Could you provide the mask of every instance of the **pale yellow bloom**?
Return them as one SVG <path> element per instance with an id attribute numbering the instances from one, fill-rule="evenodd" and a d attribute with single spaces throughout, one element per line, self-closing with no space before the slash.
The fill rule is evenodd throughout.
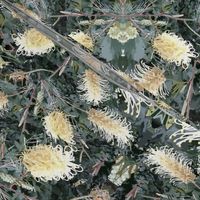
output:
<path id="1" fill-rule="evenodd" d="M 161 147 L 159 150 L 158 148 L 154 149 L 150 148 L 149 151 L 146 162 L 147 165 L 155 165 L 157 166 L 152 169 L 154 169 L 156 174 L 160 174 L 163 177 L 168 176 L 170 177 L 172 182 L 178 181 L 181 182 L 186 183 L 193 182 L 196 178 L 195 174 L 194 174 L 189 166 L 190 161 L 188 160 L 183 156 L 177 153 L 174 153 L 172 148 L 170 149 L 166 147 Z"/>
<path id="2" fill-rule="evenodd" d="M 114 140 L 115 138 L 117 141 L 119 146 L 123 148 L 126 145 L 130 145 L 130 141 L 133 140 L 133 136 L 129 133 L 131 133 L 130 129 L 131 129 L 130 123 L 127 123 L 125 118 L 123 119 L 116 113 L 112 111 L 101 111 L 93 109 L 90 109 L 88 113 L 88 118 L 93 125 L 95 130 L 97 131 L 99 130 L 101 135 L 109 142 Z"/>
<path id="3" fill-rule="evenodd" d="M 27 8 L 23 5 L 18 3 L 14 3 L 15 6 L 20 9 L 27 14 L 34 18 L 38 20 L 41 20 L 41 18 L 35 13 Z M 22 19 L 14 12 L 12 12 L 12 16 L 15 18 Z"/>
<path id="4" fill-rule="evenodd" d="M 15 81 L 16 82 L 21 81 L 22 82 L 27 79 L 28 76 L 27 75 L 24 71 L 20 70 L 18 71 L 16 71 L 14 72 L 9 75 L 9 79 Z"/>
<path id="5" fill-rule="evenodd" d="M 196 58 L 198 55 L 190 42 L 186 41 L 181 37 L 179 37 L 173 33 L 164 32 L 156 37 L 153 42 L 153 47 L 154 51 L 160 55 L 163 59 L 169 62 L 173 62 L 177 65 L 179 66 L 181 65 L 185 68 L 187 68 L 191 61 L 191 58 Z"/>
<path id="6" fill-rule="evenodd" d="M 87 101 L 88 102 L 92 102 L 96 105 L 108 99 L 109 93 L 109 88 L 108 81 L 101 78 L 101 77 L 91 70 L 85 70 L 85 72 L 83 76 L 82 75 L 81 80 L 79 83 L 79 87 L 78 87 L 81 92 L 84 92 L 83 96 L 82 94 L 81 97 L 82 99 Z"/>
<path id="7" fill-rule="evenodd" d="M 94 44 L 92 38 L 88 35 L 81 31 L 77 32 L 71 32 L 73 33 L 69 34 L 69 38 L 70 37 L 75 40 L 75 41 L 79 43 L 85 47 L 91 50 L 93 50 Z"/>
<path id="8" fill-rule="evenodd" d="M 82 171 L 82 169 L 80 165 L 73 163 L 74 159 L 73 153 L 72 149 L 68 151 L 69 150 L 66 149 L 70 147 L 63 148 L 63 147 L 58 145 L 55 147 L 53 147 L 49 145 L 38 145 L 28 149 L 27 149 L 22 153 L 21 160 L 28 172 L 30 172 L 33 177 L 37 180 L 46 182 L 50 180 L 57 180 L 64 179 L 69 180 L 73 178 L 77 173 L 77 172 Z"/>
<path id="9" fill-rule="evenodd" d="M 187 142 L 191 143 L 193 141 L 198 141 L 199 143 L 200 139 L 200 130 L 196 128 L 185 122 L 177 120 L 173 121 L 179 126 L 181 126 L 178 131 L 176 131 L 170 135 L 170 139 L 174 138 L 174 144 L 175 142 L 177 146 L 181 146 L 183 142 L 184 143 Z"/>
<path id="10" fill-rule="evenodd" d="M 13 35 L 13 39 L 18 47 L 17 51 L 17 55 L 24 55 L 28 56 L 39 55 L 46 53 L 49 53 L 53 48 L 54 50 L 54 43 L 44 35 L 38 31 L 34 28 L 32 28 L 25 31 L 24 34 L 18 33 L 17 35 Z"/>
<path id="11" fill-rule="evenodd" d="M 71 142 L 72 144 L 74 143 L 73 138 L 74 134 L 73 133 L 73 129 L 71 124 L 69 120 L 63 112 L 55 111 L 52 112 L 48 114 L 48 115 L 44 117 L 44 122 L 43 124 L 46 130 L 47 134 L 51 136 L 52 138 L 56 140 L 59 138 L 70 144 Z"/>
<path id="12" fill-rule="evenodd" d="M 111 199 L 110 196 L 109 192 L 107 190 L 93 189 L 90 193 L 90 195 L 88 196 L 92 197 L 93 200 L 110 200 Z"/>
<path id="13" fill-rule="evenodd" d="M 157 67 L 156 66 L 152 67 L 149 66 L 142 62 L 141 63 L 141 64 L 135 66 L 134 74 L 132 76 L 139 82 L 137 83 L 140 87 L 145 89 L 151 93 L 156 96 L 164 97 L 167 93 L 166 89 L 165 88 L 165 83 L 166 79 L 164 75 L 164 71 Z"/>
<path id="14" fill-rule="evenodd" d="M 126 111 L 125 109 L 124 112 L 130 114 L 130 115 L 134 115 L 134 113 L 136 117 L 138 117 L 140 113 L 141 109 L 141 102 L 142 102 L 141 98 L 137 95 L 131 93 L 126 90 L 121 88 L 117 88 L 116 91 L 117 92 L 121 93 L 123 96 L 127 105 Z M 131 85 L 139 91 L 143 91 L 143 87 L 142 89 L 138 84 L 138 81 L 133 79 L 130 75 L 118 70 L 117 73 Z"/>
<path id="15" fill-rule="evenodd" d="M 128 40 L 136 38 L 139 35 L 137 29 L 134 27 L 133 27 L 131 23 L 121 23 L 117 22 L 111 27 L 110 28 L 108 32 L 108 35 L 110 38 L 118 40 L 119 42 L 123 44 L 127 42 Z"/>
<path id="16" fill-rule="evenodd" d="M 8 98 L 6 94 L 5 96 L 5 93 L 0 91 L 0 111 L 3 110 L 5 110 L 8 104 Z"/>

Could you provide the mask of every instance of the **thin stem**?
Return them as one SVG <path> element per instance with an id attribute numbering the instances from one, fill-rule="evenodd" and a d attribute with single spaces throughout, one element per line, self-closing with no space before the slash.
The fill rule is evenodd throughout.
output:
<path id="1" fill-rule="evenodd" d="M 17 93 L 9 95 L 7 95 L 7 97 L 11 97 L 16 96 L 27 91 L 27 89 L 22 91 L 21 91 Z"/>
<path id="2" fill-rule="evenodd" d="M 58 73 L 56 72 L 59 72 L 59 76 L 60 76 L 66 67 L 66 66 L 69 62 L 71 58 L 69 55 L 67 58 L 66 57 L 62 65 L 57 67 L 59 68 L 55 70 L 49 78 L 49 80 L 54 76 Z"/>
<path id="3" fill-rule="evenodd" d="M 184 15 L 180 14 L 182 15 L 171 15 L 163 13 L 153 14 L 147 14 L 149 13 L 145 14 L 137 13 L 138 14 L 133 14 L 128 16 L 133 18 L 138 17 L 164 17 L 172 19 L 179 21 L 195 21 L 195 19 L 181 18 L 180 17 Z"/>
<path id="4" fill-rule="evenodd" d="M 196 182 L 192 182 L 193 185 L 200 190 L 200 186 L 195 183 Z"/>
<path id="5" fill-rule="evenodd" d="M 147 199 L 160 200 L 160 198 L 158 197 L 154 197 L 143 195 L 139 195 L 142 197 Z"/>
<path id="6" fill-rule="evenodd" d="M 67 104 L 70 105 L 78 110 L 87 114 L 89 113 L 87 111 L 82 109 L 78 106 L 74 104 L 69 101 L 62 98 L 56 95 L 55 96 L 57 97 L 62 101 Z"/>
<path id="7" fill-rule="evenodd" d="M 188 23 L 184 20 L 184 23 L 190 31 L 194 33 L 196 36 L 200 37 L 200 34 L 199 34 L 190 27 Z"/>
<path id="8" fill-rule="evenodd" d="M 37 69 L 27 72 L 25 72 L 25 74 L 29 74 L 41 71 L 45 71 L 50 73 L 54 73 L 54 71 L 45 69 Z"/>
<path id="9" fill-rule="evenodd" d="M 192 98 L 193 92 L 193 83 L 195 76 L 196 62 L 197 62 L 196 60 L 192 69 L 192 76 L 189 82 L 189 86 L 186 98 L 183 105 L 181 113 L 184 117 L 185 113 L 187 118 L 189 117 L 189 109 L 190 111 L 189 107 L 190 108 L 189 106 Z"/>

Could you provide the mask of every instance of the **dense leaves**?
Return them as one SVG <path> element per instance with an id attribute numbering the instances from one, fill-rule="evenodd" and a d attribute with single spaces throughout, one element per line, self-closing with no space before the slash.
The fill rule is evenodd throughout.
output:
<path id="1" fill-rule="evenodd" d="M 135 86 L 138 93 L 143 94 L 156 102 L 163 110 L 142 99 L 138 95 L 133 96 L 124 88 L 120 89 L 119 85 L 106 82 L 102 77 L 91 72 L 88 80 L 86 72 L 90 70 L 87 65 L 58 45 L 53 46 L 44 39 L 39 40 L 39 34 L 31 38 L 34 47 L 40 46 L 41 53 L 31 50 L 35 55 L 27 56 L 24 49 L 19 53 L 19 45 L 16 41 L 16 37 L 21 36 L 27 29 L 34 28 L 7 8 L 2 2 L 0 20 L 0 90 L 8 99 L 8 103 L 0 97 L 0 199 L 75 199 L 114 199 L 118 200 L 127 199 L 200 199 L 199 160 L 199 145 L 200 85 L 199 60 L 197 55 L 200 51 L 199 43 L 200 39 L 199 27 L 200 1 L 163 0 L 159 1 L 149 0 L 126 0 L 113 1 L 103 0 L 99 1 L 91 0 L 49 0 L 24 0 L 12 2 L 22 5 L 38 15 L 41 21 L 58 32 L 74 43 L 74 49 L 80 47 L 108 65 L 113 69 L 124 79 Z M 36 145 L 51 145 L 59 150 L 66 146 L 66 151 L 74 151 L 70 158 L 70 165 L 64 165 L 67 170 L 72 165 L 71 161 L 82 166 L 83 171 L 73 175 L 69 180 L 62 180 L 62 176 L 48 176 L 50 181 L 38 181 L 23 163 L 23 152 L 28 149 L 34 149 Z M 175 157 L 179 154 L 171 154 L 181 163 L 182 156 L 192 161 L 191 163 L 184 161 L 185 168 L 190 165 L 195 181 L 170 182 L 170 176 L 161 176 L 151 170 L 153 166 L 145 164 L 149 150 L 166 146 L 181 154 L 181 157 Z M 181 61 L 177 67 L 176 62 L 170 62 L 161 56 L 167 51 L 169 40 L 163 48 L 164 53 L 158 53 L 153 46 L 154 38 L 166 31 L 177 36 L 174 46 L 178 50 L 174 54 L 181 52 L 189 43 L 178 43 L 178 38 L 182 41 L 189 41 L 194 48 L 186 55 L 194 53 L 187 66 Z M 39 156 L 33 160 L 38 168 L 45 169 L 49 161 L 49 170 L 54 170 L 52 166 L 57 166 L 56 172 L 63 175 L 59 168 L 62 162 L 52 165 L 52 158 L 42 158 L 43 154 L 32 154 Z M 179 121 L 170 111 L 173 108 L 183 116 L 183 121 Z M 159 73 L 163 74 L 162 79 L 155 73 L 150 71 L 156 67 L 160 68 Z M 165 98 L 157 92 L 162 85 L 165 90 Z M 46 117 L 55 112 L 60 113 L 58 119 L 55 114 L 51 119 Z M 178 143 L 176 136 L 180 139 L 186 137 L 186 142 Z M 66 141 L 68 132 L 66 127 L 70 127 L 69 142 Z M 118 31 L 108 34 L 111 27 Z M 54 154 L 56 160 L 63 159 Z M 179 163 L 178 170 L 183 168 Z M 22 45 L 28 43 L 25 39 Z M 157 91 L 152 93 L 152 88 Z M 102 94 L 106 97 L 100 98 Z M 169 163 L 173 163 L 173 158 Z"/>

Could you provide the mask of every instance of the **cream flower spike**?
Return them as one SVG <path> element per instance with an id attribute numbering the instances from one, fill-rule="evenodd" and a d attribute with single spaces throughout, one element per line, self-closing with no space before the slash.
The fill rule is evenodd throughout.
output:
<path id="1" fill-rule="evenodd" d="M 43 124 L 45 128 L 48 135 L 52 137 L 52 138 L 56 140 L 59 138 L 63 140 L 64 141 L 69 144 L 73 144 L 75 143 L 73 139 L 74 133 L 73 135 L 73 130 L 72 125 L 71 125 L 69 120 L 63 112 L 55 111 L 52 112 L 48 114 L 48 115 L 44 117 L 44 120 Z"/>
<path id="2" fill-rule="evenodd" d="M 5 110 L 8 104 L 8 97 L 7 96 L 4 92 L 0 91 L 0 112 Z"/>
<path id="3" fill-rule="evenodd" d="M 81 31 L 77 32 L 71 32 L 73 33 L 69 34 L 69 38 L 70 37 L 75 40 L 75 41 L 79 43 L 85 47 L 92 51 L 94 47 L 94 44 L 92 38 L 88 35 Z"/>
<path id="4" fill-rule="evenodd" d="M 170 177 L 170 181 L 173 182 L 177 181 L 185 183 L 193 182 L 196 178 L 195 174 L 194 174 L 189 166 L 190 162 L 190 161 L 180 154 L 176 153 L 174 153 L 172 148 L 170 149 L 165 146 L 166 147 L 161 147 L 159 150 L 158 148 L 154 149 L 150 148 L 149 153 L 145 162 L 148 165 L 155 165 L 157 166 L 153 168 L 155 172 L 155 173 L 160 175 L 163 177 L 169 176 Z"/>
<path id="5" fill-rule="evenodd" d="M 44 35 L 38 31 L 34 28 L 32 28 L 25 31 L 24 34 L 19 33 L 16 35 L 12 35 L 12 37 L 17 46 L 19 46 L 16 53 L 18 54 L 16 55 L 23 55 L 28 56 L 39 55 L 43 54 L 48 53 L 55 47 L 54 43 Z"/>
<path id="6" fill-rule="evenodd" d="M 117 88 L 116 92 L 118 92 L 122 94 L 125 100 L 125 102 L 127 105 L 126 111 L 125 109 L 124 112 L 128 114 L 133 115 L 135 114 L 136 117 L 138 117 L 140 113 L 141 109 L 141 103 L 142 101 L 140 97 L 132 94 L 126 90 L 119 88 Z M 117 71 L 117 75 L 118 74 L 123 78 L 130 84 L 134 86 L 139 92 L 144 90 L 143 89 L 138 85 L 137 81 L 136 81 L 128 74 L 119 70 Z"/>
<path id="7" fill-rule="evenodd" d="M 164 32 L 156 37 L 156 39 L 155 37 L 152 45 L 154 50 L 154 51 L 160 55 L 160 57 L 169 62 L 174 62 L 176 65 L 181 66 L 186 69 L 189 65 L 191 61 L 191 58 L 195 58 L 199 56 L 198 55 L 190 42 L 186 41 L 181 37 L 179 37 L 173 33 Z"/>
<path id="8" fill-rule="evenodd" d="M 83 171 L 82 167 L 80 165 L 73 163 L 74 159 L 73 153 L 73 149 L 67 150 L 69 147 L 64 148 L 58 144 L 55 148 L 50 145 L 38 145 L 31 148 L 25 150 L 22 154 L 21 159 L 22 163 L 30 174 L 37 180 L 40 181 L 48 182 L 47 181 L 55 180 L 57 181 L 61 179 L 69 180 L 73 178 L 77 173 Z"/>
<path id="9" fill-rule="evenodd" d="M 99 103 L 107 100 L 109 96 L 109 85 L 108 81 L 101 78 L 101 77 L 91 70 L 85 70 L 85 71 L 79 82 L 79 87 L 77 88 L 81 91 L 79 92 L 85 92 L 83 93 L 85 94 L 81 95 L 81 99 L 85 100 L 90 103 L 92 102 L 96 105 L 100 104 Z"/>
<path id="10" fill-rule="evenodd" d="M 99 131 L 103 138 L 104 138 L 108 141 L 106 142 L 114 141 L 114 139 L 116 139 L 119 147 L 124 148 L 127 144 L 129 147 L 131 141 L 135 140 L 131 134 L 132 131 L 130 131 L 131 127 L 130 123 L 127 123 L 125 118 L 123 119 L 116 113 L 107 109 L 106 111 L 102 111 L 93 109 L 90 109 L 88 113 L 88 118 L 93 125 L 95 131 Z"/>
<path id="11" fill-rule="evenodd" d="M 15 82 L 21 81 L 22 82 L 25 80 L 27 80 L 28 76 L 29 75 L 25 72 L 21 70 L 19 70 L 14 72 L 13 71 L 10 75 L 9 73 L 9 80 L 11 80 Z"/>
<path id="12" fill-rule="evenodd" d="M 92 198 L 94 200 L 111 200 L 111 198 L 109 192 L 106 190 L 102 190 L 97 188 L 93 188 L 92 191 L 91 191 L 89 196 L 92 197 L 88 199 L 88 200 Z M 87 200 L 85 198 L 82 200 Z"/>
<path id="13" fill-rule="evenodd" d="M 171 134 L 169 139 L 173 139 L 173 142 L 177 144 L 176 145 L 180 147 L 182 144 L 183 143 L 187 142 L 191 143 L 193 141 L 197 141 L 199 144 L 200 140 L 200 130 L 199 130 L 195 128 L 189 124 L 188 123 L 177 120 L 173 121 L 178 125 L 182 127 L 177 131 L 175 131 L 175 132 Z"/>
<path id="14" fill-rule="evenodd" d="M 138 80 L 138 84 L 140 87 L 145 89 L 151 93 L 155 96 L 165 97 L 168 93 L 165 87 L 165 83 L 166 79 L 164 75 L 164 71 L 159 68 L 155 66 L 151 67 L 147 65 L 143 62 L 139 63 L 141 64 L 135 65 L 135 69 L 133 74 L 132 75 L 135 80 Z"/>

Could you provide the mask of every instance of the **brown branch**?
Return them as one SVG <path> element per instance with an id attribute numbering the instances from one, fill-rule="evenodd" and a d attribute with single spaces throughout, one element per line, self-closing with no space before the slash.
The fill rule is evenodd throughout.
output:
<path id="1" fill-rule="evenodd" d="M 147 102 L 153 106 L 157 107 L 168 115 L 173 117 L 180 121 L 188 123 L 194 127 L 195 127 L 194 123 L 184 117 L 178 112 L 164 102 L 159 100 L 159 101 L 154 100 L 145 95 L 137 90 L 134 85 L 128 82 L 124 79 L 113 69 L 107 64 L 101 61 L 95 57 L 89 52 L 86 51 L 78 45 L 74 43 L 51 28 L 45 24 L 29 15 L 18 8 L 13 4 L 7 0 L 2 0 L 2 4 L 10 10 L 15 12 L 30 25 L 32 26 L 45 35 L 50 39 L 56 43 L 56 44 L 65 49 L 71 54 L 76 57 L 85 64 L 98 74 L 109 81 L 122 89 L 123 89 L 129 92 L 134 96 L 137 98 L 141 99 L 143 102 Z M 167 106 L 162 106 L 165 105 Z"/>
<path id="2" fill-rule="evenodd" d="M 197 60 L 196 62 L 195 60 L 194 65 L 192 69 L 192 76 L 189 82 L 189 86 L 186 98 L 183 105 L 181 113 L 184 117 L 185 114 L 186 118 L 189 118 L 190 104 L 192 98 L 193 92 L 193 84 L 195 76 L 196 66 L 196 64 Z"/>

